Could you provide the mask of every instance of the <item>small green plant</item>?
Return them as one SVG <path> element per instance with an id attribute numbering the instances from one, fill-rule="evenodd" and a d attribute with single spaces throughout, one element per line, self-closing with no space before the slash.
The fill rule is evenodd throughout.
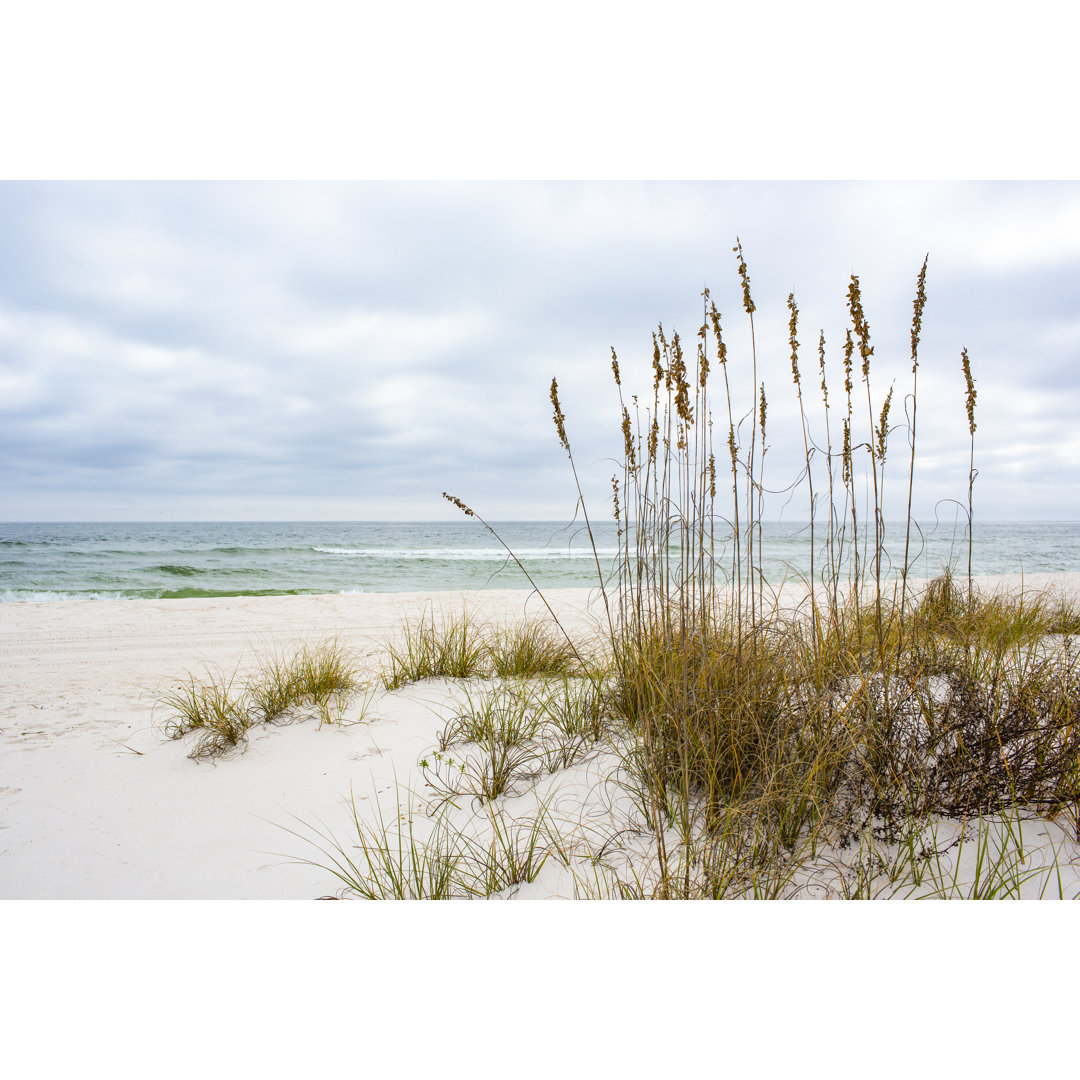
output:
<path id="1" fill-rule="evenodd" d="M 463 796 L 471 797 L 483 803 L 492 801 L 509 792 L 515 782 L 535 776 L 536 750 L 530 746 L 507 744 L 494 735 L 489 735 L 478 742 L 473 750 L 460 754 L 457 761 L 439 751 L 433 751 L 419 762 L 423 771 L 425 787 L 434 795 L 437 808 L 456 801 Z"/>

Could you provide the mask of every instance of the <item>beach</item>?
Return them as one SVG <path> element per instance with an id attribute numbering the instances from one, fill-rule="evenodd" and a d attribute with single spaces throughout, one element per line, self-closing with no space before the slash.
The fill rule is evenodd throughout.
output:
<path id="1" fill-rule="evenodd" d="M 467 613 L 476 624 L 500 626 L 548 615 L 540 598 L 522 589 L 455 593 L 402 593 L 125 601 L 107 600 L 4 604 L 0 617 L 0 899 L 311 899 L 341 893 L 341 882 L 325 869 L 301 860 L 325 861 L 309 840 L 319 832 L 347 839 L 355 813 L 368 822 L 415 819 L 419 830 L 432 811 L 418 767 L 463 698 L 456 680 L 430 679 L 389 692 L 375 679 L 386 658 L 386 643 L 427 614 Z M 224 671 L 241 680 L 261 658 L 333 639 L 356 655 L 373 684 L 328 724 L 311 715 L 283 725 L 257 725 L 244 744 L 225 756 L 193 761 L 190 738 L 168 739 L 160 699 L 190 672 Z M 562 821 L 579 837 L 602 834 L 602 817 L 619 798 L 611 783 L 619 761 L 600 747 L 573 765 L 503 797 L 514 821 L 521 820 L 544 799 L 555 800 Z M 1066 823 L 1025 822 L 1026 854 L 1035 866 L 1052 844 L 1066 897 L 1080 892 L 1077 844 Z M 589 589 L 563 589 L 546 596 L 572 634 L 595 634 L 604 605 Z M 502 891 L 502 895 L 539 899 L 575 896 L 574 877 L 551 859 L 535 881 Z M 1052 583 L 1076 595 L 1080 574 L 1024 579 L 1025 589 Z M 997 582 L 1018 587 L 1019 577 Z"/>
<path id="2" fill-rule="evenodd" d="M 314 898 L 334 889 L 328 873 L 286 861 L 312 852 L 283 831 L 299 818 L 337 826 L 346 821 L 348 792 L 389 794 L 396 778 L 405 782 L 440 723 L 430 708 L 431 687 L 381 694 L 365 722 L 352 724 L 357 708 L 345 711 L 345 724 L 318 727 L 318 721 L 255 729 L 245 749 L 222 760 L 190 761 L 189 743 L 164 737 L 159 699 L 188 671 L 248 669 L 260 655 L 334 637 L 376 669 L 382 654 L 381 642 L 428 612 L 467 607 L 479 619 L 514 620 L 543 611 L 543 604 L 524 590 L 456 594 L 375 594 L 148 601 L 72 601 L 2 605 L 0 620 L 0 899 L 201 899 Z M 584 622 L 589 591 L 567 590 L 553 594 L 553 605 L 572 621 Z"/>

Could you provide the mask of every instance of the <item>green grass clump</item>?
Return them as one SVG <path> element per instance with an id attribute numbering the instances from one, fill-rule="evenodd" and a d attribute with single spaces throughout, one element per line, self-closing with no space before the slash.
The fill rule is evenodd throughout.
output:
<path id="1" fill-rule="evenodd" d="M 522 684 L 508 684 L 494 692 L 475 698 L 466 690 L 456 715 L 438 735 L 440 750 L 444 750 L 457 743 L 480 743 L 494 741 L 510 746 L 524 746 L 536 733 L 539 723 L 531 707 L 531 700 Z"/>
<path id="2" fill-rule="evenodd" d="M 463 824 L 456 825 L 441 811 L 426 829 L 420 828 L 409 808 L 409 796 L 403 803 L 400 790 L 396 814 L 388 821 L 378 801 L 375 805 L 375 820 L 367 821 L 361 817 L 354 798 L 350 799 L 353 835 L 346 844 L 329 832 L 306 826 L 307 834 L 290 829 L 284 830 L 318 849 L 322 858 L 294 860 L 329 871 L 342 885 L 344 894 L 363 899 L 440 900 L 491 896 L 514 886 L 534 881 L 549 858 L 555 856 L 565 863 L 568 857 L 564 846 L 548 821 L 548 807 L 543 804 L 530 820 L 517 820 L 490 806 Z"/>
<path id="3" fill-rule="evenodd" d="M 390 665 L 382 674 L 383 684 L 388 691 L 396 690 L 409 683 L 429 678 L 467 678 L 485 671 L 486 648 L 481 634 L 465 613 L 458 618 L 448 618 L 437 624 L 433 614 L 426 620 L 423 616 L 416 625 L 405 621 L 401 641 L 388 643 L 387 648 L 390 655 Z"/>
<path id="4" fill-rule="evenodd" d="M 577 763 L 594 749 L 608 729 L 594 686 L 589 681 L 564 677 L 560 680 L 525 680 L 508 682 L 491 690 L 485 689 L 475 696 L 467 690 L 452 718 L 437 735 L 437 746 L 419 758 L 425 786 L 438 806 L 465 797 L 486 804 L 518 789 L 518 783 L 532 781 L 544 772 L 553 773 Z"/>
<path id="5" fill-rule="evenodd" d="M 486 647 L 491 669 L 496 676 L 527 678 L 537 676 L 573 675 L 580 667 L 578 653 L 563 634 L 549 624 L 534 621 L 498 629 L 489 633 Z"/>
<path id="6" fill-rule="evenodd" d="M 235 672 L 230 676 L 208 671 L 202 680 L 189 672 L 185 683 L 163 697 L 160 702 L 173 714 L 164 727 L 168 738 L 179 739 L 192 732 L 198 733 L 190 754 L 192 758 L 204 758 L 223 754 L 243 743 L 253 722 L 250 709 L 243 695 L 234 693 Z"/>
<path id="7" fill-rule="evenodd" d="M 320 726 L 340 716 L 354 695 L 362 689 L 356 663 L 335 638 L 315 646 L 304 645 L 291 656 L 266 656 L 243 684 L 238 687 L 236 672 L 228 676 L 208 670 L 202 679 L 189 672 L 185 683 L 158 701 L 170 713 L 163 730 L 171 738 L 180 738 L 195 730 L 199 732 L 189 757 L 196 758 L 220 756 L 245 744 L 248 731 L 257 724 L 280 724 L 298 710 L 315 709 L 320 717 Z"/>
<path id="8" fill-rule="evenodd" d="M 582 739 L 592 743 L 598 743 L 608 731 L 608 717 L 601 700 L 601 680 L 588 677 L 573 677 L 564 676 L 560 679 L 543 681 L 534 695 L 534 704 L 546 732 L 570 739 Z"/>
<path id="9" fill-rule="evenodd" d="M 1027 590 L 1014 595 L 1003 592 L 984 594 L 976 586 L 966 590 L 957 583 L 947 567 L 941 576 L 930 582 L 912 613 L 915 632 L 949 640 L 963 647 L 977 646 L 998 653 L 1019 646 L 1029 645 L 1051 636 L 1063 636 L 1080 633 L 1080 613 L 1075 604 L 1049 591 Z"/>
<path id="10" fill-rule="evenodd" d="M 257 672 L 248 683 L 247 691 L 262 720 L 267 723 L 278 722 L 294 709 L 315 708 L 320 716 L 320 723 L 333 722 L 335 712 L 339 715 L 360 686 L 358 664 L 335 638 L 315 646 L 304 645 L 290 657 L 272 656 L 263 660 Z"/>
<path id="11" fill-rule="evenodd" d="M 469 678 L 475 676 L 528 678 L 536 676 L 570 675 L 582 671 L 583 663 L 579 652 L 559 628 L 548 623 L 530 621 L 502 627 L 479 627 L 466 613 L 458 617 L 448 617 L 437 623 L 433 615 L 423 617 L 415 624 L 405 621 L 399 639 L 386 643 L 390 661 L 382 676 L 384 687 L 391 691 L 427 678 Z"/>

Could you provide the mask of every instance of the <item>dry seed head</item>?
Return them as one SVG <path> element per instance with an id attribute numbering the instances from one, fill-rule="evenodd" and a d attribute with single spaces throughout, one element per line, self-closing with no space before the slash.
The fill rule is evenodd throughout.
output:
<path id="1" fill-rule="evenodd" d="M 885 459 L 888 430 L 888 416 L 891 404 L 893 393 L 893 388 L 890 389 L 882 407 L 877 434 L 877 446 L 879 462 L 883 465 Z"/>
<path id="2" fill-rule="evenodd" d="M 705 389 L 710 371 L 710 367 L 703 343 L 699 343 L 698 350 L 698 370 L 699 376 L 698 381 L 700 389 Z"/>
<path id="3" fill-rule="evenodd" d="M 852 273 L 848 293 L 849 309 L 856 334 L 859 340 L 859 349 L 862 362 L 862 373 L 864 380 L 869 378 L 869 361 L 874 349 L 869 345 L 870 335 L 869 327 L 864 315 L 861 300 L 861 292 L 858 277 Z"/>
<path id="4" fill-rule="evenodd" d="M 676 393 L 676 407 L 677 415 L 684 424 L 688 425 L 692 423 L 692 408 L 689 403 L 689 386 L 686 367 L 683 356 L 679 334 L 675 333 L 672 340 L 673 358 L 670 373 L 673 377 Z"/>
<path id="5" fill-rule="evenodd" d="M 760 387 L 759 402 L 759 418 L 763 441 L 764 437 L 766 424 L 766 398 L 763 382 Z"/>
<path id="6" fill-rule="evenodd" d="M 731 460 L 734 469 L 737 464 L 737 448 L 734 425 L 729 423 L 729 434 L 728 443 Z"/>
<path id="7" fill-rule="evenodd" d="M 636 458 L 631 421 L 627 408 L 623 406 L 622 430 L 624 437 L 624 454 L 628 467 L 633 471 L 636 467 Z"/>
<path id="8" fill-rule="evenodd" d="M 613 506 L 614 518 L 617 523 L 620 521 L 619 487 L 617 478 L 614 474 L 611 479 L 613 492 Z M 621 536 L 621 526 L 618 534 Z"/>
<path id="9" fill-rule="evenodd" d="M 969 432 L 972 437 L 976 429 L 974 414 L 977 394 L 970 366 L 967 350 L 965 346 L 962 351 L 962 366 L 966 384 L 966 408 L 969 425 Z"/>
<path id="10" fill-rule="evenodd" d="M 654 382 L 654 392 L 657 390 L 663 378 L 664 373 L 661 363 L 661 356 L 660 347 L 656 333 L 653 333 L 653 360 Z"/>
<path id="11" fill-rule="evenodd" d="M 738 255 L 739 259 L 738 271 L 742 281 L 744 310 L 751 316 L 756 309 L 751 297 L 749 279 L 747 266 L 743 257 L 741 242 L 737 236 L 737 245 L 731 250 Z"/>
<path id="12" fill-rule="evenodd" d="M 465 515 L 471 517 L 475 516 L 474 511 L 471 509 L 458 498 L 450 495 L 444 491 L 443 494 L 443 498 L 450 502 L 465 513 Z"/>
<path id="13" fill-rule="evenodd" d="M 842 458 L 843 467 L 842 472 L 842 478 L 845 483 L 849 482 L 851 478 L 851 445 L 850 438 L 851 430 L 849 418 L 845 418 L 843 422 L 843 435 Z"/>
<path id="14" fill-rule="evenodd" d="M 825 359 L 825 340 L 823 330 L 819 332 L 818 354 L 821 377 L 821 387 L 826 408 L 828 408 L 828 390 L 826 378 Z"/>
<path id="15" fill-rule="evenodd" d="M 716 467 L 714 454 L 710 452 L 708 460 L 709 492 L 711 498 L 715 498 L 716 490 Z"/>
<path id="16" fill-rule="evenodd" d="M 852 359 L 854 347 L 854 343 L 850 329 L 847 329 L 846 334 L 843 363 L 845 374 L 845 392 L 849 400 L 849 413 L 850 411 L 850 398 L 853 387 L 851 379 L 852 369 Z"/>
<path id="17" fill-rule="evenodd" d="M 789 341 L 791 349 L 791 355 L 793 379 L 795 385 L 800 386 L 800 376 L 797 359 L 797 352 L 799 344 L 796 337 L 797 331 L 797 320 L 798 310 L 794 300 L 794 296 L 792 292 L 788 298 L 788 307 L 791 314 L 789 322 Z"/>
<path id="18" fill-rule="evenodd" d="M 621 387 L 621 381 L 620 372 L 615 349 L 611 346 L 612 364 L 612 368 L 617 386 Z"/>
<path id="19" fill-rule="evenodd" d="M 727 350 L 722 338 L 720 315 L 714 304 L 710 301 L 710 309 L 709 316 L 717 342 L 717 356 L 721 365 L 725 365 L 727 357 Z"/>
<path id="20" fill-rule="evenodd" d="M 917 280 L 917 293 L 913 306 L 914 310 L 911 334 L 911 356 L 913 363 L 913 374 L 917 369 L 917 349 L 921 334 L 922 315 L 926 300 L 925 285 L 926 272 L 928 260 L 927 254 Z"/>
<path id="21" fill-rule="evenodd" d="M 557 388 L 557 381 L 553 377 L 550 390 L 550 396 L 554 409 L 553 418 L 561 445 L 569 453 L 570 449 L 565 429 L 565 417 L 561 409 L 558 397 Z"/>

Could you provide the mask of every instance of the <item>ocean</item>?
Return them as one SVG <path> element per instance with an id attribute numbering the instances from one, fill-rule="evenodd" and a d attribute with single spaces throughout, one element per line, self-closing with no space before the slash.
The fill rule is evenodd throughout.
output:
<path id="1" fill-rule="evenodd" d="M 454 522 L 365 522 L 0 523 L 0 602 L 43 601 L 85 598 L 122 599 L 531 588 L 530 581 L 490 533 L 473 520 Z M 1080 522 L 975 522 L 972 572 L 980 574 L 1080 571 Z M 589 587 L 598 583 L 596 562 L 584 527 L 548 522 L 495 522 L 491 523 L 540 588 Z M 766 577 L 772 582 L 805 576 L 809 570 L 807 525 L 769 524 L 763 534 Z M 967 537 L 962 520 L 927 528 L 910 573 L 920 577 L 935 577 L 946 565 L 967 574 Z M 613 522 L 593 525 L 601 572 L 609 574 L 619 541 Z M 887 524 L 886 547 L 898 563 L 903 557 L 904 523 Z"/>

